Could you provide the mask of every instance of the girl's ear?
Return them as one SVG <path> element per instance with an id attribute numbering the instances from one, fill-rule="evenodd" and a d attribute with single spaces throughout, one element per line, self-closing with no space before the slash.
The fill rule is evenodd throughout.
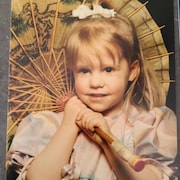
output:
<path id="1" fill-rule="evenodd" d="M 129 81 L 133 81 L 139 74 L 140 67 L 139 66 L 139 62 L 140 61 L 136 60 L 130 65 L 130 70 Z"/>

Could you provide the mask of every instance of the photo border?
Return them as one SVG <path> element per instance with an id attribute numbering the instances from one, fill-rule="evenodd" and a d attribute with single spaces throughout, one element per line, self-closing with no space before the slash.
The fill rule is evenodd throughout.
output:
<path id="1" fill-rule="evenodd" d="M 178 130 L 180 129 L 180 0 L 174 0 L 174 19 L 175 39 L 174 37 L 175 45 L 175 67 L 176 73 L 175 71 L 176 81 L 176 107 L 177 125 L 177 130 Z M 180 171 L 180 133 L 179 131 L 177 131 L 178 133 L 178 154 L 176 160 L 177 165 Z M 180 179 L 180 172 L 179 170 L 178 173 L 178 179 Z"/>
<path id="2" fill-rule="evenodd" d="M 11 0 L 0 0 L 0 178 L 1 180 L 5 180 L 6 178 L 5 164 L 6 158 L 6 137 L 7 117 L 7 113 L 8 101 L 7 103 L 8 95 L 8 84 L 9 62 L 9 50 L 10 36 L 11 4 Z M 174 13 L 174 41 L 175 49 L 174 47 L 175 69 L 175 78 L 176 82 L 175 91 L 175 107 L 176 115 L 178 120 L 178 124 L 177 129 L 180 129 L 180 121 L 179 123 L 180 115 L 180 15 L 179 17 L 180 11 L 180 4 L 179 0 L 175 0 L 173 1 Z M 180 170 L 180 132 L 178 132 L 178 153 L 177 160 L 176 162 Z M 157 0 L 154 0 L 155 3 L 157 3 Z M 178 177 L 180 177 L 179 172 Z"/>
<path id="3" fill-rule="evenodd" d="M 10 34 L 10 30 L 11 10 L 11 0 L 0 0 L 0 178 L 1 180 L 5 180 L 6 178 L 6 151 L 6 137 L 7 119 L 7 115 L 8 101 L 7 103 L 8 95 L 8 84 L 9 64 L 9 52 Z"/>

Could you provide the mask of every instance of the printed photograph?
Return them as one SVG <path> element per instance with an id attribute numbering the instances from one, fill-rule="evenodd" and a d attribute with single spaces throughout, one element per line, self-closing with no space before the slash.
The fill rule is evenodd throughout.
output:
<path id="1" fill-rule="evenodd" d="M 161 5 L 156 6 L 157 1 L 151 2 L 134 0 L 27 0 L 11 0 L 11 29 L 9 67 L 8 104 L 6 158 L 6 174 L 7 180 L 41 179 L 46 180 L 130 180 L 177 180 L 179 171 L 177 162 L 178 144 L 175 87 L 176 89 L 175 66 L 175 57 L 173 4 L 167 0 L 162 1 Z"/>

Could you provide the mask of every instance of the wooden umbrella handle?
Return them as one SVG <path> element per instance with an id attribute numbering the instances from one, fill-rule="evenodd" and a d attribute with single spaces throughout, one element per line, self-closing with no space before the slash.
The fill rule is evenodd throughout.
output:
<path id="1" fill-rule="evenodd" d="M 96 133 L 101 137 L 108 143 L 112 146 L 112 147 L 124 160 L 128 162 L 131 167 L 136 171 L 139 171 L 143 170 L 144 166 L 145 166 L 145 162 L 141 159 L 141 157 L 134 154 L 133 154 L 131 150 L 129 149 L 123 144 L 118 140 L 113 140 L 113 138 L 112 138 L 105 132 L 100 128 L 96 128 Z"/>

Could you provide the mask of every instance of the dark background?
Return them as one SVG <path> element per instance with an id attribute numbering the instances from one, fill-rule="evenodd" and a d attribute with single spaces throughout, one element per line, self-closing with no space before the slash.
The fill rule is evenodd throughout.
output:
<path id="1" fill-rule="evenodd" d="M 174 30 L 175 32 L 174 25 L 174 17 L 173 0 L 149 0 L 148 4 L 146 6 L 156 23 L 160 26 L 165 25 L 165 28 L 161 29 L 162 33 L 165 44 L 168 51 L 169 52 L 175 52 L 175 35 Z M 167 99 L 167 106 L 169 107 L 176 112 L 176 102 L 175 87 L 175 83 L 171 83 L 170 85 L 169 92 Z M 175 54 L 171 55 L 170 56 L 170 79 L 175 80 Z M 138 0 L 143 3 L 147 1 L 144 0 Z"/>
<path id="2" fill-rule="evenodd" d="M 167 99 L 167 106 L 174 110 L 177 114 L 178 120 L 180 115 L 180 107 L 179 109 L 180 103 L 179 97 L 180 87 L 180 76 L 179 43 L 178 36 L 175 32 L 174 23 L 177 24 L 177 17 L 174 18 L 174 7 L 173 3 L 176 4 L 178 0 L 149 0 L 147 7 L 155 20 L 159 26 L 165 25 L 165 27 L 162 31 L 164 40 L 167 48 L 169 52 L 174 52 L 174 54 L 170 56 L 170 73 L 171 79 L 176 79 L 176 83 L 171 83 L 169 93 Z M 6 148 L 6 125 L 7 103 L 7 98 L 8 76 L 9 66 L 8 68 L 9 42 L 9 38 L 10 30 L 9 32 L 10 20 L 10 0 L 0 0 L 0 180 L 5 180 L 5 160 L 6 154 L 5 156 Z M 144 0 L 139 0 L 143 3 L 147 1 Z M 180 127 L 179 122 L 177 127 Z M 177 46 L 174 46 L 176 42 Z M 177 11 L 177 6 L 175 8 Z"/>

